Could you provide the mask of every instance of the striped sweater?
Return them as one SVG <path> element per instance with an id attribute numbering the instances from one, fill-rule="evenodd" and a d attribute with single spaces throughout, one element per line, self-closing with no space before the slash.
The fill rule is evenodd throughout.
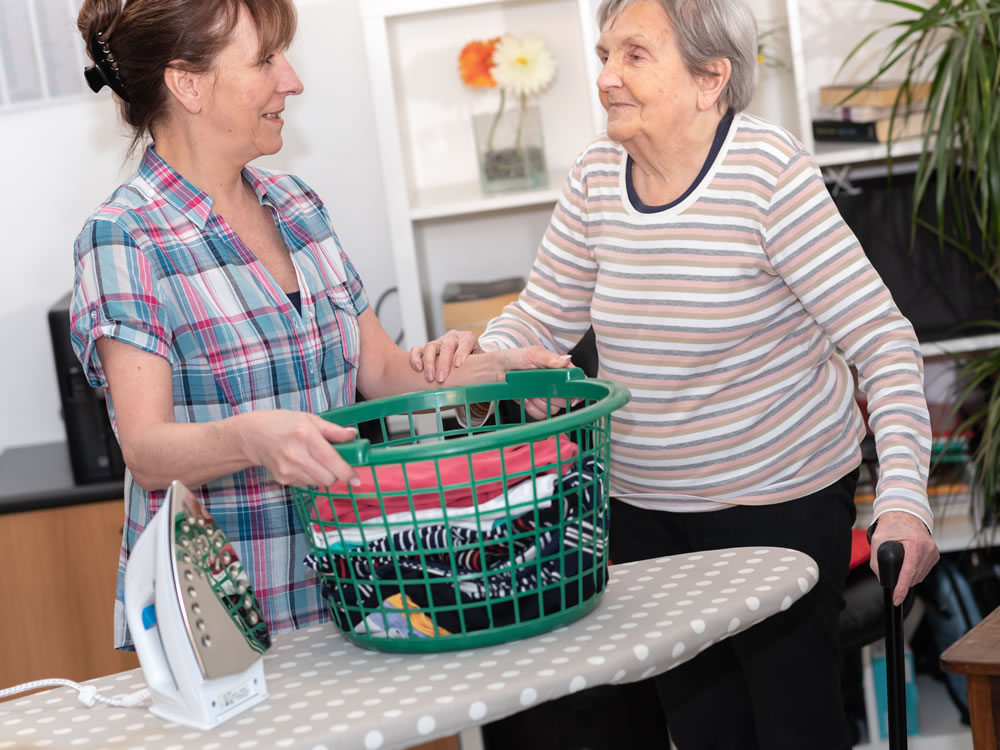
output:
<path id="1" fill-rule="evenodd" d="M 600 376 L 620 382 L 631 390 L 631 402 L 612 417 L 611 493 L 635 505 L 673 511 L 708 511 L 736 505 L 770 504 L 798 498 L 828 486 L 860 464 L 859 442 L 865 431 L 848 362 L 857 369 L 859 387 L 866 395 L 880 463 L 875 515 L 897 509 L 916 515 L 933 528 L 926 493 L 930 432 L 917 339 L 830 197 L 815 161 L 787 131 L 745 113 L 737 114 L 719 154 L 700 184 L 682 202 L 650 215 L 637 212 L 626 196 L 624 148 L 603 136 L 583 151 L 569 174 L 534 263 L 526 289 L 485 331 L 480 341 L 485 350 L 537 344 L 565 353 L 593 323 L 600 360 Z"/>

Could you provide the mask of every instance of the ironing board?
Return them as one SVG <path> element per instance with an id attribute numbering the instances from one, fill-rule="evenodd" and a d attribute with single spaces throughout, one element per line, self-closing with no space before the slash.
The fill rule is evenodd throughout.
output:
<path id="1" fill-rule="evenodd" d="M 269 699 L 210 731 L 199 731 L 163 721 L 142 708 L 84 707 L 73 689 L 59 688 L 0 704 L 0 748 L 198 748 L 364 748 L 368 750 L 404 748 L 508 716 L 536 704 L 596 685 L 636 681 L 669 670 L 711 645 L 791 606 L 816 583 L 818 572 L 814 561 L 803 553 L 781 548 L 734 548 L 611 566 L 608 588 L 594 612 L 572 624 L 538 636 L 493 647 L 423 655 L 402 655 L 370 651 L 354 646 L 329 623 L 277 636 L 264 658 Z M 146 686 L 140 669 L 89 681 L 105 696 L 134 692 Z"/>

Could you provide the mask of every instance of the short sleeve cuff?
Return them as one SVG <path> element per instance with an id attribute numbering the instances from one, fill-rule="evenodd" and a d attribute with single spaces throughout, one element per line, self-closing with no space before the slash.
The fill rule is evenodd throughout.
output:
<path id="1" fill-rule="evenodd" d="M 100 315 L 97 306 L 93 306 L 72 324 L 76 331 L 83 334 L 82 338 L 84 343 L 80 358 L 85 370 L 88 382 L 93 387 L 107 387 L 107 380 L 96 347 L 97 340 L 103 337 L 129 344 L 142 350 L 161 357 L 170 361 L 170 349 L 162 335 L 135 321 L 117 321 L 104 319 Z"/>

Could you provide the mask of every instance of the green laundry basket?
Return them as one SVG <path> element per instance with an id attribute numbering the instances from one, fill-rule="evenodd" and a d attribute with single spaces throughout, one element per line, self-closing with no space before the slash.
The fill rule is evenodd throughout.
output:
<path id="1" fill-rule="evenodd" d="M 541 633 L 576 620 L 595 607 L 607 581 L 608 481 L 611 414 L 629 400 L 627 389 L 603 379 L 586 379 L 580 369 L 508 372 L 506 382 L 436 390 L 360 403 L 323 414 L 323 418 L 344 426 L 373 425 L 381 441 L 360 440 L 334 446 L 363 480 L 360 486 L 292 488 L 297 510 L 333 621 L 352 641 L 363 647 L 393 652 L 433 652 L 486 646 Z M 473 404 L 493 406 L 493 416 L 480 426 L 462 426 L 453 416 Z M 532 422 L 524 409 L 526 400 L 539 399 L 550 418 Z"/>

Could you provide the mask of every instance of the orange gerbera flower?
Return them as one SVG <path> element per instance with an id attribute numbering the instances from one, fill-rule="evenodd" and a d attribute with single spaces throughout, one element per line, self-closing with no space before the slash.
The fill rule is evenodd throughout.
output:
<path id="1" fill-rule="evenodd" d="M 496 83 L 490 71 L 493 63 L 493 53 L 500 36 L 486 41 L 472 41 L 465 45 L 458 58 L 458 68 L 464 83 L 470 86 L 478 88 L 496 87 Z"/>

